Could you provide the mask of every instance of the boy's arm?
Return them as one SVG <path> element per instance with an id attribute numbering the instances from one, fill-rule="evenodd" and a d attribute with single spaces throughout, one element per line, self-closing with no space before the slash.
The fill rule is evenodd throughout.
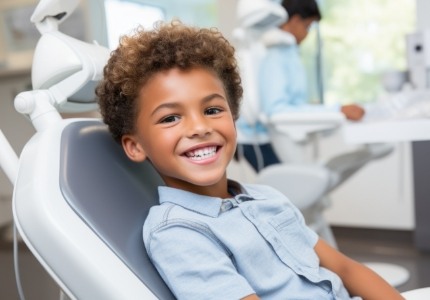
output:
<path id="1" fill-rule="evenodd" d="M 315 250 L 320 260 L 320 265 L 332 271 L 338 275 L 351 296 L 359 296 L 366 300 L 377 299 L 389 299 L 393 300 L 400 299 L 404 299 L 396 289 L 395 289 L 377 274 L 365 266 L 344 255 L 324 242 L 323 240 L 319 239 L 315 247 Z"/>

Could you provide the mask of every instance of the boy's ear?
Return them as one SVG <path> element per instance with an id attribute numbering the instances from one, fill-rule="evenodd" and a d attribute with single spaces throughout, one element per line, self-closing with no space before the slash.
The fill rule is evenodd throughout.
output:
<path id="1" fill-rule="evenodd" d="M 126 154 L 132 161 L 137 162 L 143 162 L 146 158 L 146 154 L 141 144 L 137 141 L 135 137 L 131 135 L 124 135 L 121 139 L 122 145 L 124 150 Z"/>

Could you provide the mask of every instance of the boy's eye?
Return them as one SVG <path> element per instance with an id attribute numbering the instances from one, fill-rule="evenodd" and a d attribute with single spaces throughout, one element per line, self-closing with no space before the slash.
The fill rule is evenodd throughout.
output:
<path id="1" fill-rule="evenodd" d="M 221 108 L 215 107 L 211 107 L 205 110 L 205 114 L 210 115 L 214 115 L 219 113 L 223 111 Z"/>
<path id="2" fill-rule="evenodd" d="M 174 115 L 170 115 L 165 117 L 160 120 L 160 123 L 168 123 L 175 122 L 179 120 L 179 116 Z"/>

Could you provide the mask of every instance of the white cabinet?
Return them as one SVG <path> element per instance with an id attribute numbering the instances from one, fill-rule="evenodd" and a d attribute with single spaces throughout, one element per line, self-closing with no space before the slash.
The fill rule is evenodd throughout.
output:
<path id="1" fill-rule="evenodd" d="M 390 229 L 411 230 L 415 227 L 414 210 L 413 179 L 411 146 L 410 142 L 394 143 L 394 151 L 384 158 L 370 162 L 330 194 L 331 206 L 326 210 L 325 215 L 330 224 L 339 226 Z M 323 140 L 321 147 L 322 155 L 347 149 L 348 145 L 343 142 L 340 134 Z"/>

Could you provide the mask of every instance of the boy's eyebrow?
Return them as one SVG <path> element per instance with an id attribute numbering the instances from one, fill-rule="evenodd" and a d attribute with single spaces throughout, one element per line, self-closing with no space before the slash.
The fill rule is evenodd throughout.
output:
<path id="1" fill-rule="evenodd" d="M 164 108 L 172 108 L 179 107 L 179 104 L 175 102 L 167 102 L 169 103 L 164 103 L 155 108 L 151 114 L 151 116 L 152 116 L 158 112 L 160 110 Z"/>
<path id="2" fill-rule="evenodd" d="M 151 115 L 152 117 L 158 111 L 164 108 L 176 108 L 180 106 L 180 104 L 176 102 L 169 102 L 161 104 L 159 106 L 155 108 Z M 202 99 L 201 101 L 203 104 L 210 101 L 215 98 L 220 98 L 226 101 L 228 100 L 223 96 L 219 94 L 215 93 L 213 94 L 211 94 L 203 98 Z"/>

